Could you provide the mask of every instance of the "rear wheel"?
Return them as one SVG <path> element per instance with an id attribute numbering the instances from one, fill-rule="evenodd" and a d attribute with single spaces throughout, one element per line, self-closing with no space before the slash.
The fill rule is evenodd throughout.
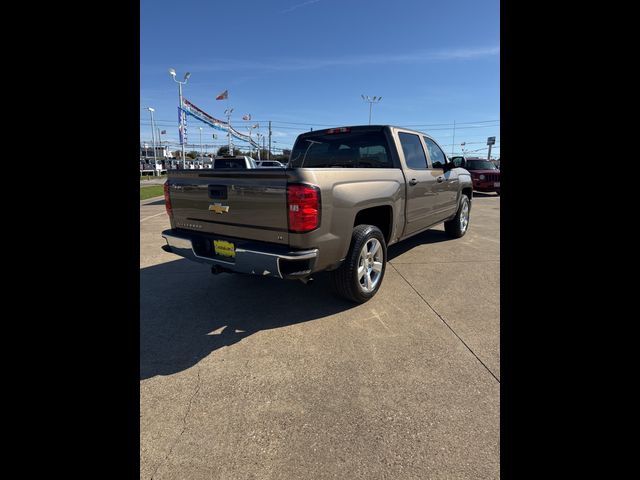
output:
<path id="1" fill-rule="evenodd" d="M 386 242 L 382 233 L 377 227 L 370 225 L 359 225 L 353 229 L 351 244 L 346 258 L 342 266 L 336 270 L 331 272 L 333 283 L 337 294 L 356 303 L 364 303 L 373 297 L 380 288 L 385 272 L 387 256 Z"/>
<path id="2" fill-rule="evenodd" d="M 460 238 L 465 234 L 468 228 L 470 216 L 470 204 L 469 197 L 463 194 L 460 203 L 460 205 L 455 217 L 451 220 L 444 223 L 446 233 L 453 238 Z"/>

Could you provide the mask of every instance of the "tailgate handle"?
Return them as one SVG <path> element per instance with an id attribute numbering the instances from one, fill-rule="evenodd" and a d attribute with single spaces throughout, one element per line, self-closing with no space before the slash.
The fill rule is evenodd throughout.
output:
<path id="1" fill-rule="evenodd" d="M 208 194 L 209 198 L 214 199 L 227 199 L 227 185 L 208 185 Z"/>

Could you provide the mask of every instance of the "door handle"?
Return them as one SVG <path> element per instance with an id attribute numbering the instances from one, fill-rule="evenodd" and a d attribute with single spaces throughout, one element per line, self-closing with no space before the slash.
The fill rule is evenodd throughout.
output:
<path id="1" fill-rule="evenodd" d="M 442 176 L 440 176 L 436 178 L 436 180 L 438 183 L 442 183 L 444 179 L 444 177 Z"/>
<path id="2" fill-rule="evenodd" d="M 412 179 L 409 181 L 409 185 L 413 186 L 417 184 L 419 182 L 415 179 Z"/>

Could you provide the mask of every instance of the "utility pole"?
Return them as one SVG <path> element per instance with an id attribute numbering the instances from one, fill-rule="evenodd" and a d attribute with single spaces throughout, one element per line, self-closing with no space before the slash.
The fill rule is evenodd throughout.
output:
<path id="1" fill-rule="evenodd" d="M 454 152 L 455 140 L 455 128 L 456 124 L 454 119 L 453 126 L 453 134 L 452 147 L 452 151 L 451 155 L 453 156 Z"/>
<path id="2" fill-rule="evenodd" d="M 271 150 L 271 142 L 272 134 L 271 125 L 271 121 L 269 121 L 269 147 L 268 156 L 268 160 L 270 160 Z"/>

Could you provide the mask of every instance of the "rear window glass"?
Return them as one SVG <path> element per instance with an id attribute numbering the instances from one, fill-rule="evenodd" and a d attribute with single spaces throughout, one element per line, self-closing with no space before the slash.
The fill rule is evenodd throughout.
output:
<path id="1" fill-rule="evenodd" d="M 331 134 L 308 136 L 298 140 L 293 149 L 289 166 L 293 168 L 329 168 L 333 167 L 372 168 L 393 168 L 393 163 L 385 135 L 382 131 L 376 132 L 370 132 Z"/>
<path id="2" fill-rule="evenodd" d="M 214 165 L 214 169 L 225 169 L 223 168 L 232 169 L 242 169 L 246 168 L 245 160 L 241 159 L 216 159 Z"/>

